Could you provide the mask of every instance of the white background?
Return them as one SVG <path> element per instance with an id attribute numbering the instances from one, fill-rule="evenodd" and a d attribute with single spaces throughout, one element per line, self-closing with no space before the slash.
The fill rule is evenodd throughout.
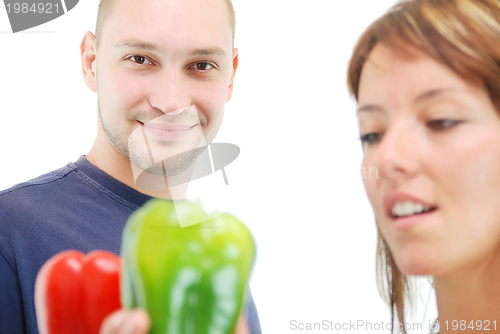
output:
<path id="1" fill-rule="evenodd" d="M 356 41 L 369 24 L 385 12 L 397 0 L 278 0 L 233 0 L 237 15 L 236 46 L 240 51 L 240 67 L 236 75 L 234 96 L 227 106 L 223 125 L 215 141 L 238 144 L 242 153 L 226 170 L 233 196 L 227 207 L 249 226 L 257 242 L 258 256 L 252 276 L 251 286 L 264 333 L 277 334 L 301 332 L 291 329 L 290 322 L 319 322 L 325 320 L 341 323 L 360 320 L 376 323 L 389 321 L 389 311 L 378 295 L 375 282 L 375 246 L 376 234 L 373 215 L 362 185 L 360 166 L 362 155 L 355 115 L 356 105 L 348 93 L 346 81 L 347 64 Z M 84 0 L 64 16 L 25 32 L 12 34 L 4 9 L 0 6 L 0 107 L 1 189 L 58 168 L 88 152 L 96 134 L 96 95 L 87 89 L 82 79 L 78 45 L 86 30 L 94 31 L 98 0 Z M 306 331 L 312 334 L 329 331 Z"/>

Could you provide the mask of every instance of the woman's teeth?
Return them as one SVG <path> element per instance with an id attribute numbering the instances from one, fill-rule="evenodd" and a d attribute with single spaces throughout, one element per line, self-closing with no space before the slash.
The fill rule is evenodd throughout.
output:
<path id="1" fill-rule="evenodd" d="M 421 213 L 426 212 L 431 210 L 431 207 L 425 206 L 420 203 L 416 203 L 409 201 L 403 203 L 401 202 L 395 203 L 397 204 L 392 207 L 392 212 L 393 216 L 398 217 L 403 217 Z"/>

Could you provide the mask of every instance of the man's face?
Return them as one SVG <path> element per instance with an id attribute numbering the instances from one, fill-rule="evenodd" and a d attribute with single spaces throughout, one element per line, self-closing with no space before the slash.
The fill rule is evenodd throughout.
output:
<path id="1" fill-rule="evenodd" d="M 134 164 L 144 170 L 156 162 L 172 157 L 162 166 L 150 172 L 175 176 L 191 164 L 204 147 L 212 141 L 222 123 L 224 108 L 232 93 L 232 82 L 237 64 L 232 46 L 232 32 L 229 21 L 227 4 L 222 0 L 122 0 L 114 2 L 111 14 L 104 24 L 96 60 L 98 103 L 100 121 L 108 138 L 116 148 Z"/>

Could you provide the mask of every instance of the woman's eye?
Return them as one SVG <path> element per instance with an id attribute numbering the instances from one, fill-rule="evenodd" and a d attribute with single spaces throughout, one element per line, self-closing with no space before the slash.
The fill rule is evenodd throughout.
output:
<path id="1" fill-rule="evenodd" d="M 152 64 L 152 63 L 149 59 L 144 56 L 138 55 L 133 55 L 135 56 L 130 56 L 126 59 L 130 59 L 134 62 L 141 65 L 148 64 Z"/>
<path id="2" fill-rule="evenodd" d="M 369 145 L 374 144 L 380 141 L 382 136 L 382 133 L 378 132 L 380 133 L 369 133 L 364 135 L 360 137 L 362 144 L 366 144 L 365 143 Z"/>
<path id="3" fill-rule="evenodd" d="M 200 62 L 195 64 L 195 68 L 200 71 L 206 71 L 212 69 L 214 66 L 212 64 L 204 62 Z"/>
<path id="4" fill-rule="evenodd" d="M 432 120 L 427 122 L 426 125 L 431 129 L 436 131 L 443 130 L 450 128 L 460 123 L 462 123 L 462 121 L 457 120 L 439 119 L 441 120 Z"/>

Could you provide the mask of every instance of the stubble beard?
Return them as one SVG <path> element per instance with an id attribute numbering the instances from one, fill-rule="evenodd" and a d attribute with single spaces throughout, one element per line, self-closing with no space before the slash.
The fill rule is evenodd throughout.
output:
<path id="1" fill-rule="evenodd" d="M 206 143 L 204 139 L 199 138 L 198 142 L 191 146 L 195 148 L 179 152 L 173 156 L 164 153 L 160 154 L 154 154 L 149 150 L 143 148 L 144 144 L 139 143 L 133 138 L 128 138 L 127 134 L 111 130 L 104 119 L 98 101 L 98 112 L 101 125 L 106 136 L 113 146 L 133 164 L 142 170 L 154 175 L 171 176 L 179 174 L 189 167 L 197 158 L 200 153 L 207 148 L 210 143 Z M 176 144 L 172 141 L 158 141 L 159 146 L 167 148 L 169 146 Z"/>

